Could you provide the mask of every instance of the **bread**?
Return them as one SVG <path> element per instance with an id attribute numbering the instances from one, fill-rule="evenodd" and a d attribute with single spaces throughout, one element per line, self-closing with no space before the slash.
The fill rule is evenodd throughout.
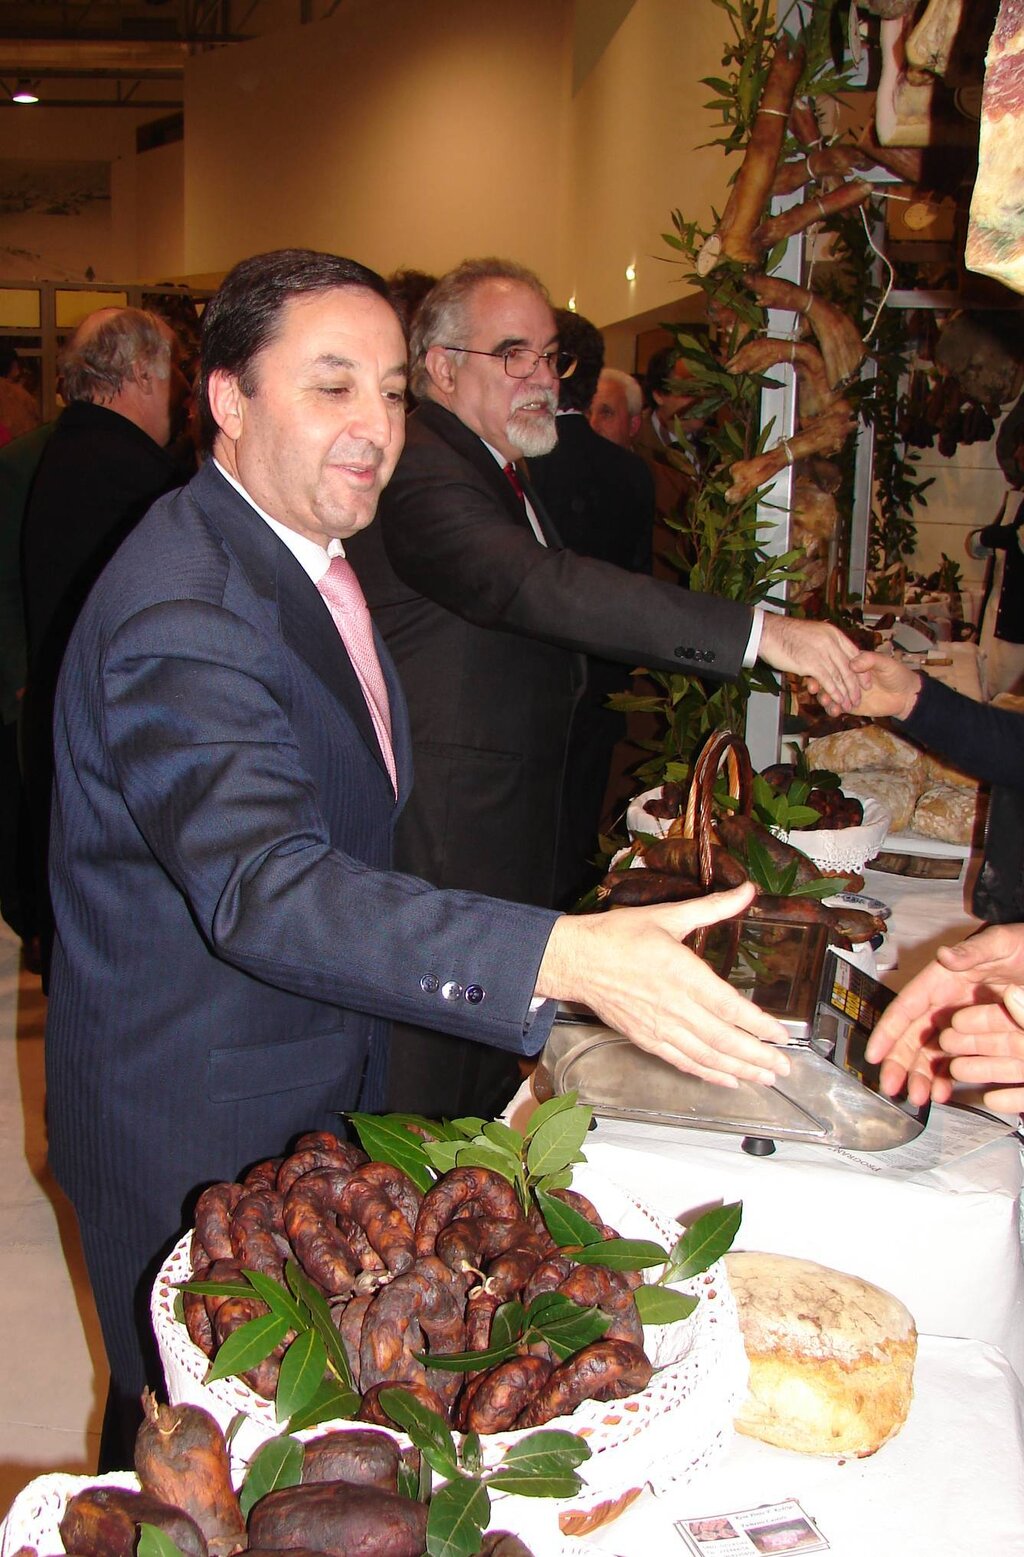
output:
<path id="1" fill-rule="evenodd" d="M 844 791 L 864 802 L 870 799 L 876 799 L 890 815 L 890 832 L 905 831 L 911 822 L 920 786 L 911 774 L 865 770 L 852 773 L 848 779 L 844 779 Z"/>
<path id="2" fill-rule="evenodd" d="M 949 763 L 930 754 L 925 755 L 926 788 L 938 785 L 955 786 L 969 790 L 976 794 L 979 788 L 978 780 Z"/>
<path id="3" fill-rule="evenodd" d="M 911 1314 L 897 1298 L 862 1279 L 806 1260 L 779 1255 L 733 1252 L 725 1258 L 750 1365 L 749 1394 L 734 1424 L 739 1432 L 783 1448 L 808 1454 L 864 1457 L 874 1453 L 901 1429 L 910 1407 L 918 1335 Z"/>
<path id="4" fill-rule="evenodd" d="M 974 835 L 977 791 L 946 784 L 940 784 L 926 790 L 919 798 L 915 807 L 911 824 L 912 831 L 923 836 L 949 843 L 970 844 Z"/>
<path id="5" fill-rule="evenodd" d="M 885 770 L 905 773 L 917 782 L 918 792 L 924 787 L 924 756 L 918 748 L 880 725 L 872 724 L 808 741 L 806 748 L 807 763 L 812 768 L 826 768 L 842 775 L 863 770 Z"/>

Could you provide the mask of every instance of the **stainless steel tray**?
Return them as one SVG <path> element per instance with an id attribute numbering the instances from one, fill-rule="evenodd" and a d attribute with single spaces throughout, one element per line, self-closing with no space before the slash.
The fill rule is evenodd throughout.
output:
<path id="1" fill-rule="evenodd" d="M 566 1019 L 556 1021 L 535 1072 L 534 1085 L 539 1097 L 577 1091 L 580 1101 L 602 1116 L 738 1134 L 758 1140 L 793 1140 L 871 1152 L 887 1150 L 913 1140 L 925 1126 L 928 1110 L 897 1104 L 873 1090 L 861 1060 L 843 1055 L 846 1036 L 841 1025 L 822 1018 L 812 1042 L 787 1045 L 792 1073 L 769 1088 L 741 1083 L 736 1089 L 720 1088 L 680 1071 L 592 1019 L 565 1012 Z M 845 1068 L 845 1062 L 856 1066 L 858 1074 Z"/>

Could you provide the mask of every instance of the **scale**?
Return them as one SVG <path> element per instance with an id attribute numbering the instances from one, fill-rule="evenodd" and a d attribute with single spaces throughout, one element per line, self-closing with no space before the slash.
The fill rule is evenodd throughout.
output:
<path id="1" fill-rule="evenodd" d="M 533 1079 L 540 1098 L 576 1091 L 580 1102 L 607 1117 L 740 1134 L 745 1149 L 755 1155 L 770 1155 L 779 1139 L 878 1153 L 907 1143 L 922 1132 L 930 1110 L 881 1093 L 878 1067 L 867 1063 L 864 1051 L 869 1035 L 893 993 L 836 952 L 825 925 L 798 925 L 782 921 L 743 921 L 737 948 L 725 925 L 708 941 L 707 960 L 787 1028 L 790 1074 L 770 1087 L 741 1082 L 736 1089 L 721 1088 L 681 1071 L 642 1050 L 582 1008 L 561 1006 Z"/>

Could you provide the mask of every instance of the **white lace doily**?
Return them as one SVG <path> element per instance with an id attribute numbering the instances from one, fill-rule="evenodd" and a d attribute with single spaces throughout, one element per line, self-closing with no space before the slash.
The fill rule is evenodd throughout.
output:
<path id="1" fill-rule="evenodd" d="M 658 1371 L 644 1392 L 614 1403 L 585 1402 L 570 1416 L 545 1425 L 576 1432 L 587 1441 L 593 1457 L 579 1470 L 587 1487 L 569 1500 L 530 1499 L 492 1492 L 492 1527 L 510 1529 L 545 1556 L 581 1551 L 575 1538 L 615 1517 L 648 1485 L 657 1493 L 688 1482 L 720 1453 L 732 1436 L 732 1419 L 745 1393 L 748 1370 L 735 1307 L 723 1264 L 719 1263 L 703 1275 L 676 1287 L 700 1297 L 692 1316 L 673 1325 L 645 1327 L 645 1350 Z M 177 1244 L 153 1287 L 151 1311 L 171 1404 L 186 1401 L 204 1406 L 226 1429 L 239 1413 L 245 1419 L 230 1443 L 236 1481 L 263 1442 L 283 1431 L 273 1402 L 262 1399 L 237 1378 L 202 1383 L 210 1363 L 174 1315 L 174 1283 L 190 1276 L 190 1234 Z M 680 1228 L 583 1164 L 576 1169 L 573 1183 L 623 1236 L 654 1239 L 667 1248 L 679 1236 Z M 483 1437 L 484 1461 L 492 1466 L 523 1433 L 502 1433 Z M 305 1438 L 327 1430 L 326 1426 L 298 1435 Z"/>

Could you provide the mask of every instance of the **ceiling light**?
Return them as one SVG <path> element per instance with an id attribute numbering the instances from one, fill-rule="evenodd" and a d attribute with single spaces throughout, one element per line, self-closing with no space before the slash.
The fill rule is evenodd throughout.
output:
<path id="1" fill-rule="evenodd" d="M 577 312 L 577 304 L 575 294 L 574 294 L 568 298 L 567 309 L 572 312 Z"/>
<path id="2" fill-rule="evenodd" d="M 627 281 L 631 283 L 635 281 L 636 277 L 636 268 L 634 264 L 630 262 L 625 269 L 625 277 Z"/>
<path id="3" fill-rule="evenodd" d="M 17 81 L 16 88 L 12 96 L 12 101 L 21 104 L 33 104 L 38 103 L 39 99 L 33 89 L 31 82 L 26 77 Z"/>

